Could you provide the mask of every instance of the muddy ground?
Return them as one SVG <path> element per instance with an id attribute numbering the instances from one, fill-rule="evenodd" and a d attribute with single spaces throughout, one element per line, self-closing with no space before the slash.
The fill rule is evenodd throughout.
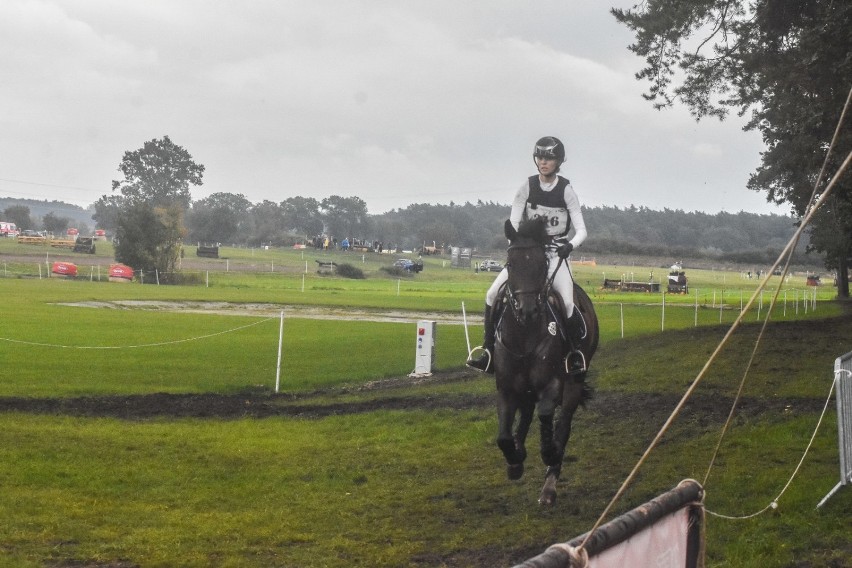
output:
<path id="1" fill-rule="evenodd" d="M 160 418 L 234 419 L 278 416 L 316 419 L 334 415 L 360 414 L 380 410 L 466 410 L 479 408 L 489 411 L 495 407 L 495 395 L 451 394 L 412 396 L 407 394 L 413 384 L 436 384 L 474 380 L 479 376 L 477 372 L 465 370 L 443 372 L 415 379 L 405 376 L 376 381 L 357 387 L 333 388 L 304 393 L 272 393 L 266 390 L 246 391 L 230 394 L 166 394 L 95 396 L 50 398 L 0 397 L 0 412 L 18 412 L 89 417 L 109 417 L 128 420 Z M 647 418 L 667 417 L 680 401 L 681 396 L 651 393 L 628 394 L 597 391 L 585 409 L 606 418 L 641 414 Z M 746 398 L 740 401 L 738 414 L 745 416 L 779 413 L 820 412 L 825 401 L 799 399 L 794 407 L 786 400 Z M 687 401 L 681 413 L 707 424 L 725 421 L 731 400 L 725 400 L 716 394 L 701 395 L 695 394 Z M 333 403 L 334 396 L 359 392 L 381 393 L 365 401 Z"/>

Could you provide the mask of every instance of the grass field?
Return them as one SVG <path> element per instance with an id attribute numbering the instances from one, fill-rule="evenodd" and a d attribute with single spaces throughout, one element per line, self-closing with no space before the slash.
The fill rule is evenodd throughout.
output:
<path id="1" fill-rule="evenodd" d="M 508 483 L 497 447 L 492 378 L 462 370 L 466 351 L 463 325 L 439 323 L 434 378 L 411 380 L 416 335 L 412 323 L 284 318 L 280 395 L 274 393 L 280 308 L 307 304 L 336 312 L 442 314 L 460 322 L 462 301 L 475 322 L 492 275 L 448 268 L 445 258 L 426 258 L 423 274 L 397 278 L 381 270 L 396 258 L 327 255 L 362 267 L 368 278 L 352 280 L 316 275 L 312 253 L 229 249 L 211 266 L 186 257 L 184 269 L 205 275 L 193 286 L 160 286 L 37 277 L 44 251 L 27 252 L 0 242 L 2 317 L 0 336 L 0 517 L 0 566 L 510 566 L 589 529 L 711 353 L 757 285 L 733 272 L 687 270 L 695 294 L 659 296 L 598 291 L 602 267 L 577 267 L 576 277 L 592 296 L 601 320 L 602 344 L 590 375 L 597 395 L 578 415 L 556 507 L 542 510 L 536 503 L 542 471 L 531 435 L 527 477 Z M 765 508 L 788 482 L 814 430 L 830 386 L 832 359 L 852 349 L 850 317 L 825 288 L 818 290 L 816 306 L 801 299 L 812 291 L 797 274 L 780 288 L 787 296 L 786 316 L 779 305 L 748 373 L 742 404 L 708 479 L 706 506 L 715 513 L 741 517 Z M 837 429 L 832 403 L 803 466 L 774 509 L 750 519 L 732 520 L 707 516 L 708 566 L 851 566 L 852 492 L 844 488 L 817 512 L 814 505 L 838 482 Z M 692 476 L 702 481 L 768 306 L 768 292 L 759 317 L 755 306 L 616 510 L 622 512 Z M 127 307 L 139 301 L 229 304 L 217 313 Z M 98 255 L 69 256 L 79 262 L 109 264 L 108 251 L 99 246 Z M 238 305 L 270 304 L 268 313 L 247 315 Z M 482 327 L 471 326 L 471 339 L 478 344 Z"/>

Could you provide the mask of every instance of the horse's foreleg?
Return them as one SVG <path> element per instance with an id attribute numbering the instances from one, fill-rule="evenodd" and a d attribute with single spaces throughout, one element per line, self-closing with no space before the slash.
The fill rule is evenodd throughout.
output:
<path id="1" fill-rule="evenodd" d="M 521 402 L 519 409 L 519 420 L 514 435 L 514 446 L 516 454 L 520 461 L 515 464 L 509 464 L 507 467 L 507 476 L 512 480 L 518 480 L 523 476 L 524 470 L 523 463 L 527 456 L 525 444 L 534 413 L 535 407 L 535 403 L 531 397 Z"/>
<path id="2" fill-rule="evenodd" d="M 552 414 L 548 416 L 540 416 L 541 446 L 541 456 L 544 463 L 548 466 L 543 487 L 542 488 L 539 499 L 539 504 L 547 506 L 553 505 L 556 500 L 556 486 L 561 470 L 562 454 L 559 447 L 554 438 L 554 418 Z"/>
<path id="3" fill-rule="evenodd" d="M 556 485 L 561 474 L 561 469 L 568 441 L 571 433 L 573 416 L 583 397 L 583 382 L 573 382 L 565 385 L 563 393 L 562 406 L 555 423 L 552 440 L 553 450 L 552 461 L 544 460 L 548 467 L 544 484 L 538 502 L 543 505 L 552 505 L 556 499 Z"/>
<path id="4" fill-rule="evenodd" d="M 522 439 L 517 440 L 512 430 L 518 406 L 510 397 L 498 391 L 498 429 L 497 444 L 503 453 L 507 464 L 507 476 L 513 480 L 519 479 L 523 474 L 523 463 L 526 457 L 526 453 Z M 523 424 L 524 413 L 522 409 L 521 424 Z"/>

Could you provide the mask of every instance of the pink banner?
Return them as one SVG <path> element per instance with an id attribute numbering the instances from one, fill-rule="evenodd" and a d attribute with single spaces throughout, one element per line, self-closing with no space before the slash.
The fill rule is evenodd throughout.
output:
<path id="1" fill-rule="evenodd" d="M 589 568 L 618 568 L 631 567 L 662 568 L 683 568 L 686 564 L 689 511 L 688 507 L 684 507 L 665 517 L 623 542 L 589 559 Z"/>

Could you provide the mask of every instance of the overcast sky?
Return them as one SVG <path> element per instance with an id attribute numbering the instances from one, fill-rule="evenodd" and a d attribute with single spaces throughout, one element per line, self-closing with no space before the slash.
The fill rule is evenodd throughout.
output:
<path id="1" fill-rule="evenodd" d="M 361 196 L 372 214 L 419 203 L 509 202 L 522 181 L 534 172 L 531 154 L 535 139 L 549 134 L 563 139 L 569 156 L 562 173 L 569 178 L 584 205 L 683 209 L 687 211 L 785 213 L 790 209 L 767 204 L 764 195 L 745 189 L 748 176 L 759 163 L 762 146 L 759 134 L 742 132 L 742 119 L 694 121 L 683 107 L 657 112 L 640 95 L 647 87 L 633 78 L 643 61 L 626 49 L 632 36 L 609 15 L 609 6 L 630 7 L 636 0 L 498 0 L 463 2 L 456 0 L 237 1 L 223 0 L 3 0 L 0 4 L 0 197 L 60 200 L 87 206 L 109 192 L 123 154 L 166 134 L 206 168 L 203 186 L 192 189 L 193 200 L 218 192 L 243 194 L 253 203 L 302 195 L 321 199 L 330 195 Z"/>

